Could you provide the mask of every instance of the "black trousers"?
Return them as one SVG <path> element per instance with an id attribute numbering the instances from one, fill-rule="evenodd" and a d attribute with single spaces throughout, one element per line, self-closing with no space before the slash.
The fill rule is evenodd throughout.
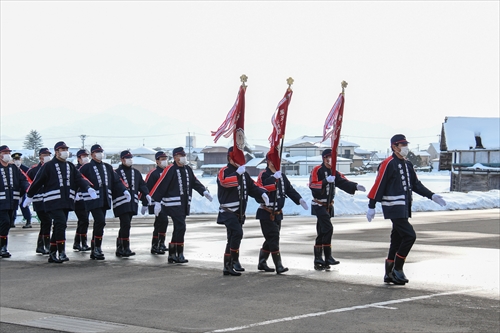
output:
<path id="1" fill-rule="evenodd" d="M 132 221 L 133 213 L 124 213 L 119 216 L 120 224 L 120 228 L 118 234 L 118 238 L 124 238 L 128 239 L 130 235 L 131 221 Z"/>
<path id="2" fill-rule="evenodd" d="M 66 237 L 65 238 L 65 233 L 67 225 L 68 214 L 68 210 L 58 209 L 60 210 L 55 210 L 48 212 L 53 221 L 53 229 L 51 239 L 51 243 L 55 243 L 59 241 L 65 241 Z"/>
<path id="3" fill-rule="evenodd" d="M 388 259 L 393 260 L 396 254 L 396 253 L 403 257 L 407 256 L 416 240 L 416 234 L 413 227 L 409 222 L 408 218 L 401 218 L 397 219 L 391 219 L 393 226 L 390 237 L 391 241 L 389 250 L 388 255 Z"/>
<path id="4" fill-rule="evenodd" d="M 168 222 L 168 216 L 164 213 L 160 212 L 160 214 L 159 215 L 155 217 L 153 235 L 155 237 L 157 237 L 159 233 L 163 234 L 167 232 Z"/>
<path id="5" fill-rule="evenodd" d="M 37 211 L 37 215 L 40 220 L 40 228 L 39 235 L 42 236 L 50 235 L 50 233 L 52 225 L 52 219 L 49 213 L 44 211 Z"/>
<path id="6" fill-rule="evenodd" d="M 19 200 L 19 204 L 18 204 L 24 218 L 25 220 L 26 218 L 27 223 L 30 223 L 31 221 L 32 215 L 29 206 L 25 207 L 23 207 L 22 202 L 23 204 L 24 200 Z M 16 220 L 17 214 L 17 209 L 13 211 L 13 222 Z"/>
<path id="7" fill-rule="evenodd" d="M 0 210 L 0 236 L 7 236 L 9 233 L 10 228 L 13 221 L 12 219 L 13 215 L 13 210 L 9 209 L 11 210 Z"/>
<path id="8" fill-rule="evenodd" d="M 315 245 L 327 245 L 331 244 L 333 233 L 333 225 L 331 221 L 331 217 L 330 217 L 325 208 L 325 214 L 317 215 L 317 222 L 316 226 L 317 232 L 317 236 L 315 241 Z"/>
<path id="9" fill-rule="evenodd" d="M 262 246 L 262 249 L 269 252 L 275 252 L 279 251 L 280 232 L 281 226 L 281 220 L 276 220 L 272 221 L 268 219 L 261 219 L 260 222 L 262 232 L 265 240 Z"/>
<path id="10" fill-rule="evenodd" d="M 103 208 L 96 208 L 89 211 L 92 215 L 94 220 L 93 225 L 93 233 L 92 238 L 97 237 L 102 237 L 104 232 L 104 228 L 106 224 L 106 220 L 105 219 L 107 209 Z"/>
<path id="11" fill-rule="evenodd" d="M 243 226 L 240 222 L 238 218 L 235 214 L 228 214 L 228 218 L 223 222 L 226 227 L 227 235 L 227 242 L 225 251 L 226 255 L 230 253 L 230 249 L 236 250 L 240 248 L 241 241 L 243 237 Z"/>
<path id="12" fill-rule="evenodd" d="M 173 222 L 173 230 L 172 234 L 171 243 L 184 243 L 184 238 L 186 230 L 186 216 L 171 216 L 171 218 Z"/>
<path id="13" fill-rule="evenodd" d="M 89 211 L 88 211 L 84 209 L 82 210 L 75 210 L 75 213 L 78 219 L 77 225 L 76 234 L 85 235 L 87 234 L 89 225 Z"/>

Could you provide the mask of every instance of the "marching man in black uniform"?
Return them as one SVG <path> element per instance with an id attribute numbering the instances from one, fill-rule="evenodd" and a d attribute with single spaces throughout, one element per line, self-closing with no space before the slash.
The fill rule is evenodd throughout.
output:
<path id="1" fill-rule="evenodd" d="M 171 241 L 168 247 L 169 254 L 168 259 L 168 263 L 187 263 L 188 261 L 184 256 L 184 238 L 186 230 L 186 218 L 189 214 L 192 194 L 193 189 L 210 201 L 213 199 L 205 186 L 197 179 L 188 163 L 184 149 L 181 146 L 173 150 L 174 163 L 168 166 L 163 172 L 151 191 L 151 196 L 155 202 L 154 207 L 154 211 L 155 215 L 164 214 L 171 217 L 174 225 Z"/>
<path id="2" fill-rule="evenodd" d="M 29 205 L 33 200 L 33 198 L 43 186 L 43 201 L 45 209 L 49 214 L 53 222 L 53 230 L 50 243 L 49 256 L 48 261 L 52 263 L 61 263 L 69 260 L 65 252 L 65 235 L 69 210 L 74 210 L 75 195 L 78 188 L 85 189 L 90 196 L 96 196 L 95 191 L 89 187 L 88 182 L 84 180 L 80 173 L 73 164 L 66 161 L 69 156 L 68 146 L 61 141 L 56 143 L 54 147 L 55 157 L 50 161 L 44 164 L 38 172 L 28 190 L 24 206 Z"/>
<path id="3" fill-rule="evenodd" d="M 403 134 L 396 134 L 391 139 L 391 148 L 394 153 L 379 165 L 378 173 L 373 186 L 368 195 L 369 200 L 367 218 L 369 222 L 374 218 L 376 202 L 381 202 L 384 218 L 392 221 L 391 241 L 387 258 L 385 264 L 385 271 L 384 282 L 402 285 L 409 282 L 403 271 L 404 262 L 416 239 L 416 234 L 412 226 L 409 222 L 411 215 L 412 192 L 428 198 L 442 206 L 446 205 L 445 200 L 439 195 L 432 192 L 423 185 L 418 179 L 411 162 L 405 159 L 408 153 L 408 142 Z"/>
<path id="4" fill-rule="evenodd" d="M 259 174 L 257 184 L 269 191 L 269 205 L 261 204 L 257 211 L 256 218 L 260 220 L 261 229 L 265 239 L 259 254 L 258 270 L 262 270 L 268 272 L 273 272 L 276 270 L 267 266 L 267 260 L 271 254 L 273 261 L 275 265 L 277 274 L 285 273 L 289 268 L 283 267 L 279 247 L 281 223 L 283 219 L 283 214 L 282 210 L 285 204 L 285 198 L 289 197 L 295 204 L 300 205 L 306 210 L 309 209 L 307 204 L 298 192 L 293 187 L 286 176 L 276 169 L 276 167 L 266 154 L 267 164 L 267 168 Z"/>
<path id="5" fill-rule="evenodd" d="M 265 205 L 269 205 L 269 198 L 266 193 L 266 190 L 258 186 L 248 174 L 244 165 L 241 166 L 235 163 L 232 157 L 233 147 L 228 148 L 228 164 L 219 171 L 217 179 L 218 189 L 218 198 L 220 205 L 217 223 L 226 225 L 227 237 L 227 242 L 224 255 L 224 264 L 223 275 L 241 276 L 241 272 L 245 270 L 241 265 L 239 261 L 239 250 L 243 234 L 243 225 L 245 221 L 245 215 L 248 198 L 250 196 L 256 199 L 263 200 Z"/>
<path id="6" fill-rule="evenodd" d="M 37 244 L 36 253 L 41 253 L 39 254 L 45 255 L 49 254 L 50 244 L 50 233 L 52 225 L 52 219 L 47 211 L 45 211 L 45 207 L 43 201 L 43 196 L 44 190 L 43 185 L 33 197 L 33 208 L 37 215 L 40 221 L 40 229 Z M 34 180 L 37 174 L 43 165 L 51 160 L 51 153 L 48 148 L 41 148 L 39 151 L 39 163 L 31 168 L 28 172 L 28 177 L 32 180 Z"/>
<path id="7" fill-rule="evenodd" d="M 13 164 L 17 166 L 21 171 L 27 179 L 29 183 L 32 180 L 28 177 L 27 173 L 30 169 L 22 163 L 22 158 L 21 160 L 22 153 L 20 153 L 16 152 L 11 155 Z M 22 198 L 19 203 L 20 208 L 23 216 L 26 221 L 26 224 L 22 227 L 25 228 L 32 228 L 31 222 L 32 216 L 31 212 L 29 208 L 30 207 L 24 207 L 22 204 Z M 17 214 L 17 208 L 14 212 L 13 223 L 12 227 L 15 227 L 15 221 Z M 24 195 L 24 193 L 21 193 L 21 199 Z"/>
<path id="8" fill-rule="evenodd" d="M 91 249 L 90 258 L 97 260 L 104 260 L 105 258 L 101 248 L 104 229 L 106 222 L 106 211 L 112 208 L 113 193 L 121 193 L 124 199 L 130 201 L 131 197 L 130 193 L 122 183 L 120 178 L 113 169 L 111 165 L 101 161 L 104 159 L 104 151 L 98 143 L 91 147 L 91 154 L 92 160 L 81 167 L 80 171 L 85 178 L 90 182 L 97 193 L 97 197 L 95 199 L 83 192 L 83 196 L 86 208 L 92 215 L 94 219 L 93 226 L 93 233 L 91 243 Z"/>
<path id="9" fill-rule="evenodd" d="M 15 165 L 9 163 L 11 159 L 11 151 L 8 146 L 2 145 L 0 148 L 0 257 L 5 258 L 11 257 L 11 254 L 9 253 L 7 248 L 9 231 L 12 223 L 13 211 L 19 206 L 20 194 L 25 192 L 29 186 L 27 179 Z"/>
<path id="10" fill-rule="evenodd" d="M 365 187 L 354 182 L 349 181 L 343 174 L 336 170 L 331 164 L 332 149 L 327 148 L 322 153 L 323 163 L 313 168 L 311 172 L 309 184 L 313 198 L 311 205 L 312 215 L 317 216 L 317 235 L 314 248 L 314 269 L 319 270 L 329 269 L 331 265 L 336 265 L 340 263 L 332 257 L 332 251 L 331 242 L 333 234 L 333 227 L 331 219 L 334 215 L 334 199 L 336 187 L 350 194 L 354 194 L 356 190 L 362 191 L 366 191 Z M 323 252 L 326 258 L 323 261 Z"/>
<path id="11" fill-rule="evenodd" d="M 87 211 L 83 197 L 83 193 L 78 191 L 75 201 L 75 214 L 78 220 L 77 225 L 73 247 L 74 250 L 82 251 L 88 251 L 91 249 L 88 245 L 87 239 L 87 235 L 89 224 L 89 211 Z M 89 154 L 86 149 L 80 149 L 77 153 L 77 163 L 76 167 L 79 171 L 83 165 L 90 162 Z"/>
<path id="12" fill-rule="evenodd" d="M 168 217 L 165 212 L 160 211 L 160 213 L 155 216 L 154 227 L 152 239 L 151 253 L 163 255 L 167 250 L 165 243 L 166 235 L 168 224 Z M 151 192 L 154 186 L 160 177 L 162 173 L 168 165 L 168 156 L 162 151 L 158 151 L 155 156 L 157 167 L 148 173 L 145 180 L 149 191 Z M 148 209 L 148 201 L 143 195 L 141 198 L 143 206 L 141 212 L 144 215 L 149 208 L 149 214 L 154 214 L 154 201 L 153 199 Z"/>
<path id="13" fill-rule="evenodd" d="M 151 198 L 145 182 L 142 177 L 141 173 L 136 169 L 132 167 L 133 163 L 133 155 L 127 150 L 120 152 L 121 163 L 122 162 L 116 170 L 116 172 L 121 179 L 127 190 L 130 193 L 132 200 L 128 200 L 122 195 L 117 195 L 113 200 L 113 207 L 114 215 L 120 219 L 120 227 L 117 240 L 116 256 L 121 257 L 128 257 L 136 254 L 130 248 L 130 232 L 132 217 L 138 214 L 139 192 L 146 197 L 148 204 L 151 204 Z"/>

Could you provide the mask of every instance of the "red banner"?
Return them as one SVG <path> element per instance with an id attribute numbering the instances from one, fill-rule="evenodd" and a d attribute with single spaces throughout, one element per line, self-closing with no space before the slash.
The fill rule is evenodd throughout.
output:
<path id="1" fill-rule="evenodd" d="M 244 153 L 244 149 L 246 141 L 244 131 L 245 101 L 245 94 L 246 88 L 242 85 L 240 87 L 236 101 L 227 115 L 225 120 L 218 129 L 216 132 L 212 131 L 210 135 L 215 136 L 214 142 L 215 144 L 222 135 L 227 138 L 233 134 L 233 151 L 230 156 L 236 164 L 241 165 L 246 164 Z"/>
<path id="2" fill-rule="evenodd" d="M 340 139 L 340 135 L 343 117 L 344 101 L 345 101 L 344 94 L 340 93 L 338 98 L 335 103 L 327 117 L 325 121 L 323 132 L 323 137 L 322 142 L 328 140 L 326 139 L 331 138 L 332 160 L 332 169 L 336 169 L 337 153 L 337 148 L 339 144 Z"/>
<path id="3" fill-rule="evenodd" d="M 284 137 L 285 133 L 288 108 L 293 92 L 291 89 L 287 89 L 287 90 L 283 98 L 279 103 L 275 112 L 272 117 L 271 122 L 273 126 L 273 131 L 269 138 L 270 150 L 267 156 L 273 164 L 276 170 L 280 170 L 281 166 L 281 158 L 280 154 L 282 142 L 280 143 Z"/>

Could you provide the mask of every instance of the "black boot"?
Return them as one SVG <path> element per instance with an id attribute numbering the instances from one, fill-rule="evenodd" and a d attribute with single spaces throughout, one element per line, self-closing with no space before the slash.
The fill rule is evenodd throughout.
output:
<path id="1" fill-rule="evenodd" d="M 169 243 L 168 246 L 168 251 L 169 253 L 168 258 L 168 262 L 171 263 L 176 263 L 178 262 L 178 258 L 176 254 L 177 252 L 176 248 L 176 244 L 172 243 Z"/>
<path id="2" fill-rule="evenodd" d="M 393 279 L 394 282 L 400 284 L 404 284 L 409 282 L 409 281 L 406 277 L 403 271 L 403 267 L 405 260 L 405 258 L 401 257 L 396 254 L 394 262 L 394 266 L 392 271 Z"/>
<path id="3" fill-rule="evenodd" d="M 181 263 L 188 263 L 188 260 L 185 258 L 183 253 L 184 249 L 184 243 L 177 243 L 176 246 L 177 255 L 178 261 L 176 262 Z"/>
<path id="4" fill-rule="evenodd" d="M 128 255 L 126 255 L 124 248 L 123 241 L 121 238 L 117 238 L 116 241 L 116 250 L 115 255 L 118 257 L 128 257 Z"/>
<path id="5" fill-rule="evenodd" d="M 102 242 L 102 238 L 94 237 L 93 241 L 91 241 L 91 250 L 90 257 L 91 259 L 100 260 L 104 260 L 105 258 L 101 248 Z"/>
<path id="6" fill-rule="evenodd" d="M 230 251 L 231 255 L 231 259 L 233 264 L 233 267 L 235 271 L 241 272 L 245 271 L 245 268 L 242 267 L 239 261 L 239 249 L 233 250 L 232 248 Z"/>
<path id="7" fill-rule="evenodd" d="M 165 241 L 166 235 L 164 232 L 163 234 L 159 233 L 158 235 L 159 245 L 159 249 L 163 251 L 163 252 L 167 252 L 168 250 L 167 246 L 165 245 Z"/>
<path id="8" fill-rule="evenodd" d="M 270 268 L 267 264 L 267 260 L 269 257 L 270 252 L 268 251 L 266 251 L 261 248 L 259 253 L 259 257 L 258 270 L 262 270 L 266 272 L 274 272 L 275 270 L 274 268 Z"/>
<path id="9" fill-rule="evenodd" d="M 394 261 L 392 260 L 386 259 L 385 262 L 385 270 L 384 281 L 385 283 L 389 283 L 394 282 L 393 279 L 392 270 L 394 266 Z"/>
<path id="10" fill-rule="evenodd" d="M 323 259 L 322 254 L 323 250 L 321 245 L 315 245 L 314 248 L 314 269 L 317 270 L 325 270 L 327 267 L 326 263 Z"/>
<path id="11" fill-rule="evenodd" d="M 49 255 L 48 262 L 51 263 L 62 263 L 62 262 L 57 256 L 57 244 L 55 243 L 51 243 L 50 246 L 49 251 Z"/>
<path id="12" fill-rule="evenodd" d="M 323 249 L 325 257 L 326 266 L 335 265 L 339 264 L 340 262 L 333 258 L 332 255 L 332 250 L 331 245 L 323 245 Z"/>
<path id="13" fill-rule="evenodd" d="M 233 267 L 233 265 L 230 254 L 224 254 L 224 264 L 223 275 L 240 276 L 241 274 L 240 272 L 236 272 Z"/>
<path id="14" fill-rule="evenodd" d="M 32 228 L 31 221 L 27 221 L 26 224 L 21 228 Z"/>
<path id="15" fill-rule="evenodd" d="M 154 235 L 152 239 L 151 254 L 158 254 L 162 255 L 166 252 L 160 249 L 159 237 L 154 237 Z"/>
<path id="16" fill-rule="evenodd" d="M 49 250 L 48 252 L 45 248 L 44 241 L 44 237 L 43 235 L 39 235 L 37 242 L 36 254 L 37 253 L 39 253 L 43 255 L 49 254 Z"/>
<path id="17" fill-rule="evenodd" d="M 57 242 L 57 249 L 59 253 L 59 259 L 61 262 L 68 261 L 69 261 L 69 259 L 66 254 L 65 251 L 65 241 L 61 241 Z"/>
<path id="18" fill-rule="evenodd" d="M 133 256 L 136 254 L 135 252 L 131 251 L 130 246 L 130 242 L 129 238 L 124 238 L 126 239 L 122 239 L 122 244 L 123 248 L 124 256 L 128 257 Z"/>
<path id="19" fill-rule="evenodd" d="M 283 267 L 281 260 L 281 256 L 279 251 L 272 253 L 272 258 L 275 265 L 277 274 L 280 274 L 288 271 L 288 269 L 287 267 Z"/>
<path id="20" fill-rule="evenodd" d="M 0 256 L 3 258 L 7 258 L 11 257 L 11 255 L 8 251 L 7 248 L 8 239 L 7 241 L 7 236 L 2 236 L 4 237 L 0 237 Z"/>
<path id="21" fill-rule="evenodd" d="M 43 240 L 45 249 L 47 253 L 48 255 L 50 251 L 50 235 L 43 235 Z"/>
<path id="22" fill-rule="evenodd" d="M 87 235 L 85 234 L 80 234 L 81 243 L 81 247 L 80 251 L 89 251 L 91 248 L 88 246 L 87 241 Z"/>
<path id="23" fill-rule="evenodd" d="M 76 233 L 75 236 L 73 247 L 73 251 L 74 250 L 82 251 L 81 244 L 80 245 L 81 239 L 80 234 Z"/>

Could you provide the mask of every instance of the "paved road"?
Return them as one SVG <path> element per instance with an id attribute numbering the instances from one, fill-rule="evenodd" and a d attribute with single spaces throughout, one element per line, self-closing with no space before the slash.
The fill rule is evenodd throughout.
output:
<path id="1" fill-rule="evenodd" d="M 500 209 L 492 210 L 416 213 L 412 221 L 417 233 L 417 241 L 407 261 L 405 271 L 411 282 L 405 286 L 387 286 L 382 283 L 384 258 L 387 252 L 390 224 L 379 217 L 370 224 L 361 216 L 334 218 L 333 254 L 342 263 L 328 272 L 319 272 L 312 269 L 312 249 L 315 236 L 315 220 L 310 217 L 287 217 L 283 224 L 281 246 L 283 262 L 290 270 L 286 275 L 258 272 L 256 268 L 258 251 L 263 240 L 258 221 L 249 219 L 245 224 L 240 260 L 247 270 L 241 277 L 222 277 L 222 255 L 225 244 L 225 228 L 215 224 L 215 216 L 208 215 L 189 217 L 185 255 L 191 262 L 186 265 L 169 265 L 165 256 L 154 256 L 149 253 L 152 225 L 152 218 L 137 218 L 132 229 L 132 248 L 138 255 L 127 259 L 114 257 L 114 244 L 118 228 L 116 220 L 110 220 L 106 227 L 104 242 L 105 261 L 90 261 L 87 253 L 69 252 L 70 261 L 61 265 L 47 264 L 47 256 L 35 255 L 34 250 L 38 229 L 12 228 L 9 243 L 12 258 L 0 260 L 0 332 L 44 332 L 50 331 L 83 332 L 319 332 L 500 332 L 499 264 L 500 260 Z M 68 241 L 74 236 L 75 222 L 69 222 Z"/>

